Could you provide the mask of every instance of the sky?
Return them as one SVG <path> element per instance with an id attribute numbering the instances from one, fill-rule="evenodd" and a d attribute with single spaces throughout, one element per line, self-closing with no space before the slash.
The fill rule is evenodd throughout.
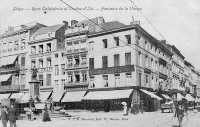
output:
<path id="1" fill-rule="evenodd" d="M 129 8 L 134 7 L 130 0 L 63 0 L 63 2 L 60 0 L 0 0 L 0 34 L 9 26 L 16 26 L 30 22 L 36 21 L 49 26 L 52 25 L 60 24 L 64 21 L 78 20 L 79 21 L 86 20 L 85 16 L 89 18 L 94 18 L 100 16 L 104 17 L 105 21 L 107 22 L 116 20 L 125 24 L 130 24 L 130 23 L 134 17 L 134 21 L 140 21 L 141 26 L 148 32 L 153 36 L 159 39 L 163 39 L 150 24 L 140 13 L 138 10 L 131 9 Z M 176 46 L 185 57 L 185 60 L 189 61 L 193 65 L 198 69 L 200 69 L 200 0 L 132 0 L 133 3 L 135 3 L 142 13 L 150 20 L 153 25 L 162 35 L 166 39 L 168 43 Z M 69 9 L 67 5 L 63 3 L 64 2 L 79 10 L 84 16 L 81 15 L 75 11 Z M 45 10 L 49 8 L 54 7 L 52 8 L 63 9 L 61 10 Z"/>

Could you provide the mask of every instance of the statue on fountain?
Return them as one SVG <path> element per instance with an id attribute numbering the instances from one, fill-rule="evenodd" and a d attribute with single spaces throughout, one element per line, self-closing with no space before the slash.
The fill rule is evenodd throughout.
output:
<path id="1" fill-rule="evenodd" d="M 32 80 L 38 80 L 36 79 L 37 77 L 37 73 L 38 71 L 36 67 L 35 66 L 31 69 L 32 71 L 32 76 L 31 74 Z"/>

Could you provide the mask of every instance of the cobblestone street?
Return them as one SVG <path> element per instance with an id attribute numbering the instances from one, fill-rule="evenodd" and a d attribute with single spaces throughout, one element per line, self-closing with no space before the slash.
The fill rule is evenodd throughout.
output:
<path id="1" fill-rule="evenodd" d="M 70 112 L 70 114 L 74 117 L 68 117 L 52 118 L 52 122 L 42 122 L 41 118 L 33 121 L 23 120 L 18 120 L 17 123 L 18 127 L 56 127 L 54 126 L 61 127 L 124 127 L 154 127 L 171 127 L 175 125 L 177 126 L 178 125 L 177 118 L 173 118 L 173 113 L 169 113 L 151 112 L 146 112 L 143 114 L 134 115 L 130 114 L 127 116 L 123 116 L 121 112 L 111 112 L 107 113 L 103 112 L 94 113 L 88 112 Z M 200 113 L 193 114 L 195 113 L 189 111 L 188 115 L 183 118 L 183 127 L 199 127 L 200 122 L 199 121 L 200 117 Z"/>

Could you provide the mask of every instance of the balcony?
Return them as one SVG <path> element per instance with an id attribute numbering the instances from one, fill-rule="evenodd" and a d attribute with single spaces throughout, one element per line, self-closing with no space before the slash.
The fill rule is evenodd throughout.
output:
<path id="1" fill-rule="evenodd" d="M 4 92 L 5 91 L 19 91 L 20 90 L 20 86 L 18 85 L 6 85 L 4 86 L 0 86 L 0 91 Z"/>
<path id="2" fill-rule="evenodd" d="M 45 68 L 38 68 L 38 72 L 40 73 L 47 72 L 52 72 L 53 68 L 52 70 L 52 67 L 47 67 Z"/>

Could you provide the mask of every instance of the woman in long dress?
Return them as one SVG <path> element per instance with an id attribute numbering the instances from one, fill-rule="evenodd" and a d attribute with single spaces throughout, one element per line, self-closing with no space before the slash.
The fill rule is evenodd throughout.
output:
<path id="1" fill-rule="evenodd" d="M 52 121 L 51 120 L 49 116 L 47 105 L 45 104 L 43 117 L 42 121 L 44 122 L 48 121 Z"/>

